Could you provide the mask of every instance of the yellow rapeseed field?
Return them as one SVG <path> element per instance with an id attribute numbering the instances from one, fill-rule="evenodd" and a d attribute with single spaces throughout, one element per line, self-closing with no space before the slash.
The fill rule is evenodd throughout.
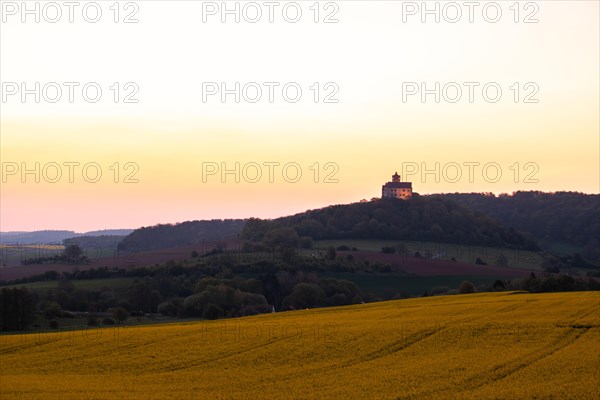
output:
<path id="1" fill-rule="evenodd" d="M 382 399 L 598 399 L 600 384 L 600 293 L 596 292 L 546 294 L 508 293 L 461 295 L 413 299 L 334 308 L 306 310 L 221 321 L 176 323 L 130 328 L 121 327 L 31 335 L 5 335 L 0 338 L 0 399 Z"/>

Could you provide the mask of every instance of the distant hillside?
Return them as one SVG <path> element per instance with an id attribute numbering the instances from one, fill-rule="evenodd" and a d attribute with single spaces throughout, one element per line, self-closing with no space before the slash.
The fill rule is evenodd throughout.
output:
<path id="1" fill-rule="evenodd" d="M 584 248 L 584 256 L 591 260 L 600 260 L 600 195 L 593 195 L 574 192 L 564 192 L 548 193 L 531 191 L 529 192 L 517 192 L 512 195 L 503 195 L 497 196 L 478 193 L 465 194 L 461 193 L 438 195 L 434 196 L 455 201 L 471 209 L 480 211 L 500 221 L 506 226 L 531 233 L 538 240 L 560 241 L 579 246 Z"/>
<path id="2" fill-rule="evenodd" d="M 77 233 L 73 231 L 63 230 L 43 230 L 45 231 L 22 232 L 0 232 L 0 243 L 14 243 L 37 244 L 62 243 L 63 240 L 77 235 Z"/>
<path id="3" fill-rule="evenodd" d="M 129 234 L 135 230 L 131 229 L 106 229 L 104 230 L 99 230 L 86 232 L 79 235 L 77 236 L 125 236 Z"/>
<path id="4" fill-rule="evenodd" d="M 63 242 L 64 245 L 70 245 L 77 244 L 80 248 L 85 249 L 90 249 L 90 251 L 93 249 L 116 249 L 118 245 L 126 236 L 124 235 L 106 235 L 90 236 L 87 235 L 83 236 L 78 236 L 66 239 Z"/>
<path id="5" fill-rule="evenodd" d="M 471 210 L 463 205 L 442 197 L 424 197 L 416 195 L 411 200 L 383 199 L 369 202 L 327 207 L 273 220 L 250 219 L 243 230 L 242 237 L 251 240 L 270 242 L 283 241 L 287 244 L 293 244 L 300 237 L 306 236 L 316 240 L 323 239 L 387 239 L 433 241 L 536 250 L 540 248 L 531 236 L 506 227 L 496 220 L 480 212 Z"/>
<path id="6" fill-rule="evenodd" d="M 106 230 L 92 231 L 84 233 L 79 233 L 68 230 L 48 230 L 25 232 L 0 232 L 0 243 L 42 244 L 61 244 L 64 240 L 84 236 L 124 236 L 134 231 L 131 229 L 108 229 Z"/>
<path id="7" fill-rule="evenodd" d="M 203 220 L 201 221 L 191 221 L 175 224 L 162 224 L 150 227 L 143 227 L 134 231 L 123 239 L 121 243 L 121 248 L 134 248 L 138 251 L 144 251 L 160 249 L 192 244 L 222 240 L 239 234 L 245 224 L 245 220 Z"/>

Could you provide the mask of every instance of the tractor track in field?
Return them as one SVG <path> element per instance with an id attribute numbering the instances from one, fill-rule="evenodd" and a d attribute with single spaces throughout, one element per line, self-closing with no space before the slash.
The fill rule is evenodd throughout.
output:
<path id="1" fill-rule="evenodd" d="M 495 383 L 508 377 L 550 356 L 574 343 L 583 333 L 573 329 L 569 329 L 549 345 L 541 349 L 537 348 L 531 352 L 497 365 L 478 374 L 472 375 L 454 386 L 464 388 L 463 393 L 473 391 L 483 387 L 491 383 Z M 440 388 L 433 391 L 426 391 L 419 393 L 419 397 L 425 396 L 431 398 L 444 392 L 448 388 Z"/>
<path id="2" fill-rule="evenodd" d="M 222 361 L 229 358 L 245 354 L 272 345 L 281 341 L 290 340 L 292 337 L 281 337 L 281 338 L 270 340 L 255 346 L 253 346 L 233 351 L 225 352 L 209 359 L 199 359 L 192 362 L 180 363 L 179 365 L 171 366 L 166 368 L 152 369 L 146 369 L 146 371 L 150 373 L 155 372 L 171 372 L 191 369 L 209 363 Z"/>
<path id="3" fill-rule="evenodd" d="M 429 329 L 424 329 L 403 337 L 376 350 L 359 355 L 359 357 L 339 362 L 332 361 L 331 365 L 321 366 L 303 371 L 302 376 L 307 376 L 307 374 L 314 374 L 333 371 L 338 369 L 351 368 L 386 357 L 395 355 L 424 341 L 447 329 L 450 325 L 463 324 L 468 322 L 472 322 L 473 318 L 464 318 L 456 321 L 451 321 L 445 324 L 435 326 Z M 290 375 L 286 377 L 290 379 L 296 375 Z"/>

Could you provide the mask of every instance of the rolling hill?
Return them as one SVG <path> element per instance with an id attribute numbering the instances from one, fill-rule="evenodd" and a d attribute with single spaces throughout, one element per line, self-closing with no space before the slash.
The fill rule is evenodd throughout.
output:
<path id="1" fill-rule="evenodd" d="M 59 244 L 63 242 L 63 240 L 86 236 L 123 236 L 127 235 L 133 231 L 132 229 L 107 229 L 105 230 L 93 231 L 82 233 L 78 233 L 68 230 L 48 230 L 25 232 L 0 232 L 0 243 L 5 243 L 38 244 Z"/>
<path id="2" fill-rule="evenodd" d="M 187 322 L 135 327 L 119 327 L 54 333 L 0 336 L 1 377 L 0 395 L 1 399 L 141 399 L 189 399 L 208 398 L 231 399 L 429 399 L 434 398 L 457 399 L 596 399 L 600 378 L 600 292 L 531 294 L 522 291 L 421 298 L 333 308 L 315 309 L 209 322 Z"/>
<path id="3" fill-rule="evenodd" d="M 249 219 L 244 228 L 241 236 L 250 240 L 260 240 L 273 243 L 284 241 L 286 245 L 291 245 L 301 237 L 309 237 L 314 240 L 329 239 L 385 239 L 441 242 L 535 250 L 540 248 L 531 235 L 506 227 L 500 222 L 478 211 L 474 211 L 454 201 L 442 198 L 414 195 L 410 200 L 380 199 L 374 201 L 332 206 L 272 220 Z"/>
<path id="4" fill-rule="evenodd" d="M 149 227 L 144 227 L 137 229 L 124 238 L 121 243 L 120 248 L 137 252 L 170 248 L 178 246 L 182 246 L 212 242 L 223 240 L 238 235 L 245 223 L 245 220 L 201 220 L 199 221 L 190 221 L 174 224 L 162 224 Z"/>
<path id="5" fill-rule="evenodd" d="M 564 243 L 577 247 L 589 261 L 600 263 L 600 195 L 587 194 L 574 192 L 565 192 L 547 193 L 536 191 L 523 192 L 521 191 L 508 195 L 495 196 L 491 194 L 473 193 L 457 193 L 436 195 L 432 196 L 454 201 L 474 210 L 479 211 L 502 222 L 505 226 L 531 233 L 539 241 L 543 244 Z"/>

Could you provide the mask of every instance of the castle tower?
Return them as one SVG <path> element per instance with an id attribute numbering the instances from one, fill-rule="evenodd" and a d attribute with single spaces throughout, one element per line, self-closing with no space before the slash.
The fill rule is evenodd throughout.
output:
<path id="1" fill-rule="evenodd" d="M 394 198 L 406 200 L 412 197 L 412 182 L 401 182 L 401 176 L 396 172 L 392 177 L 392 181 L 387 183 L 382 186 L 382 198 Z"/>

